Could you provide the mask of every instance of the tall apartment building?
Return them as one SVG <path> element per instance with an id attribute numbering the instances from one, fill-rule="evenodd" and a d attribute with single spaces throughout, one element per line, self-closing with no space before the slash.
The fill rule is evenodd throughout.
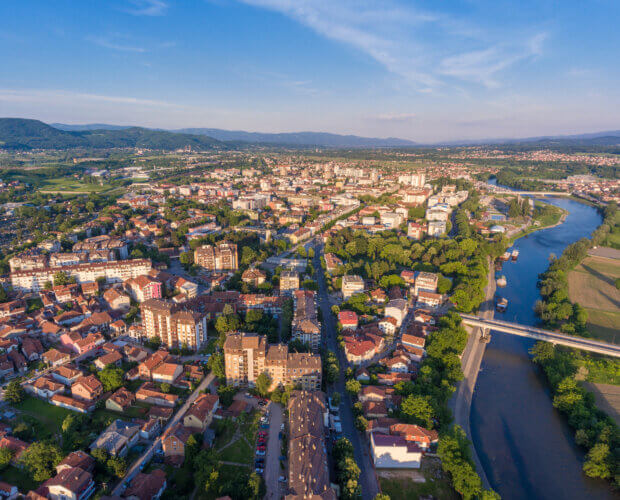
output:
<path id="1" fill-rule="evenodd" d="M 91 262 L 68 266 L 46 267 L 38 269 L 15 271 L 10 273 L 11 283 L 14 289 L 21 291 L 38 291 L 44 288 L 46 282 L 53 282 L 55 273 L 62 271 L 71 277 L 75 278 L 78 283 L 91 282 L 103 277 L 109 282 L 122 282 L 141 275 L 148 274 L 152 267 L 150 259 L 135 259 L 106 262 Z"/>
<path id="2" fill-rule="evenodd" d="M 279 285 L 280 293 L 289 293 L 300 288 L 300 282 L 299 275 L 296 271 L 292 270 L 283 270 L 280 275 Z"/>
<path id="3" fill-rule="evenodd" d="M 149 339 L 155 337 L 159 338 L 164 346 L 171 347 L 179 347 L 186 346 L 191 349 L 196 350 L 202 347 L 207 341 L 207 315 L 194 310 L 186 309 L 181 305 L 162 299 L 148 299 L 141 304 L 141 312 L 144 335 Z"/>
<path id="4" fill-rule="evenodd" d="M 296 290 L 294 293 L 294 315 L 292 323 L 292 338 L 308 344 L 311 348 L 313 352 L 318 352 L 321 342 L 321 326 L 318 320 L 316 304 L 314 291 L 306 290 Z"/>
<path id="5" fill-rule="evenodd" d="M 269 375 L 272 381 L 272 388 L 291 384 L 299 386 L 307 390 L 317 390 L 321 387 L 322 371 L 320 356 L 308 353 L 290 353 L 287 346 L 283 344 L 267 345 L 266 337 L 248 333 L 229 334 L 224 345 L 225 370 L 227 384 L 238 386 L 254 386 L 259 375 L 265 372 Z"/>
<path id="6" fill-rule="evenodd" d="M 330 484 L 329 471 L 325 441 L 325 423 L 328 413 L 325 397 L 322 392 L 294 391 L 291 395 L 287 406 L 289 417 L 289 466 L 287 499 L 336 500 L 336 495 Z"/>
<path id="7" fill-rule="evenodd" d="M 237 245 L 232 243 L 220 243 L 216 246 L 208 245 L 202 246 L 196 249 L 194 255 L 194 260 L 195 264 L 212 271 L 229 270 L 238 270 L 238 262 Z"/>
<path id="8" fill-rule="evenodd" d="M 360 276 L 356 275 L 342 275 L 341 287 L 343 296 L 346 299 L 357 293 L 362 293 L 364 290 L 364 281 Z"/>

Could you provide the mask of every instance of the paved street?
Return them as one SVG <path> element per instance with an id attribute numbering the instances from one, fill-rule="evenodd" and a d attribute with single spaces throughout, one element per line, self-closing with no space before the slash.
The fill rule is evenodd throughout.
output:
<path id="1" fill-rule="evenodd" d="M 280 489 L 283 485 L 278 480 L 281 475 L 286 475 L 280 470 L 279 457 L 281 453 L 281 444 L 279 438 L 280 427 L 283 422 L 283 410 L 281 405 L 276 403 L 270 402 L 268 408 L 270 419 L 270 424 L 266 459 L 264 476 L 267 492 L 265 499 L 279 499 L 282 495 Z"/>
<path id="2" fill-rule="evenodd" d="M 340 406 L 340 417 L 344 436 L 350 440 L 354 448 L 355 460 L 361 471 L 359 480 L 362 490 L 362 499 L 371 500 L 379 493 L 379 487 L 373 464 L 369 454 L 369 447 L 366 440 L 354 426 L 354 418 L 352 410 L 352 402 L 345 389 L 345 381 L 344 372 L 346 365 L 346 361 L 341 350 L 336 342 L 336 329 L 335 320 L 331 312 L 327 288 L 320 263 L 320 255 L 322 251 L 322 245 L 319 252 L 317 247 L 313 264 L 315 268 L 319 285 L 318 300 L 323 316 L 323 326 L 327 347 L 337 354 L 340 364 L 341 372 L 333 390 L 328 390 L 330 395 L 334 390 L 342 394 L 342 402 Z"/>
<path id="3" fill-rule="evenodd" d="M 124 478 L 117 485 L 112 492 L 112 495 L 120 495 L 124 490 L 130 480 L 140 471 L 142 466 L 150 461 L 154 454 L 161 446 L 161 434 L 153 442 L 145 451 L 131 466 L 128 470 Z M 195 401 L 202 391 L 209 387 L 215 379 L 215 375 L 209 374 L 200 384 L 192 394 L 188 398 L 171 419 L 161 433 L 163 435 L 164 431 L 174 426 L 185 415 L 191 404 Z"/>

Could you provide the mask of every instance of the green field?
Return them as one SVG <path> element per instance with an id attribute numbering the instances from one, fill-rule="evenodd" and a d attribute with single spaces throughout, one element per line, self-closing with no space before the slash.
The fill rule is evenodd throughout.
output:
<path id="1" fill-rule="evenodd" d="M 615 280 L 620 278 L 620 261 L 598 257 L 587 257 L 568 274 L 569 290 L 569 297 L 572 303 L 578 303 L 586 309 L 588 313 L 587 328 L 594 337 L 611 342 L 620 342 L 620 292 L 615 286 Z"/>
<path id="2" fill-rule="evenodd" d="M 0 476 L 1 480 L 11 485 L 17 486 L 20 492 L 26 493 L 31 490 L 35 490 L 38 486 L 38 483 L 34 481 L 28 472 L 10 465 L 7 468 L 0 472 Z"/>
<path id="3" fill-rule="evenodd" d="M 438 460 L 432 459 L 424 458 L 422 462 L 420 473 L 424 476 L 425 482 L 416 482 L 412 478 L 402 477 L 407 473 L 400 470 L 384 470 L 380 471 L 379 481 L 382 492 L 388 494 L 391 500 L 416 500 L 421 497 L 431 497 L 443 500 L 456 500 L 462 498 L 458 494 L 452 487 L 448 478 L 442 470 Z"/>
<path id="4" fill-rule="evenodd" d="M 17 409 L 40 422 L 46 428 L 51 432 L 59 431 L 63 421 L 68 415 L 75 414 L 75 412 L 61 407 L 55 406 L 37 398 L 30 396 L 26 396 L 22 402 L 13 406 Z"/>
<path id="5" fill-rule="evenodd" d="M 43 191 L 51 191 L 83 193 L 100 192 L 110 188 L 110 186 L 105 183 L 102 185 L 85 183 L 79 180 L 69 177 L 61 177 L 63 178 L 46 179 L 40 184 L 39 189 Z"/>

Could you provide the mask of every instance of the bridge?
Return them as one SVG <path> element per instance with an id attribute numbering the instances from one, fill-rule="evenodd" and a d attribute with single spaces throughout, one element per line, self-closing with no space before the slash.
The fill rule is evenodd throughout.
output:
<path id="1" fill-rule="evenodd" d="M 620 345 L 612 344 L 595 340 L 563 334 L 534 327 L 495 319 L 486 319 L 474 315 L 460 314 L 464 324 L 471 326 L 498 331 L 510 334 L 569 347 L 614 357 L 620 357 Z"/>
<path id="2" fill-rule="evenodd" d="M 501 187 L 493 186 L 492 192 L 505 194 L 523 196 L 571 196 L 572 193 L 565 191 L 522 191 L 503 188 Z"/>

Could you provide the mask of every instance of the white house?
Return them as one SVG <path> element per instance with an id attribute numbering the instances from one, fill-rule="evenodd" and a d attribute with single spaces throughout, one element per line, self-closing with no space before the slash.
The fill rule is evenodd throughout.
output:
<path id="1" fill-rule="evenodd" d="M 387 305 L 385 309 L 385 316 L 394 318 L 397 322 L 397 326 L 401 325 L 407 313 L 408 308 L 407 301 L 403 299 L 395 299 L 390 301 Z"/>
<path id="2" fill-rule="evenodd" d="M 393 435 L 388 435 L 377 433 L 371 433 L 371 450 L 374 463 L 376 468 L 396 468 L 419 469 L 423 452 L 421 448 L 414 443 L 407 441 L 404 437 Z"/>

